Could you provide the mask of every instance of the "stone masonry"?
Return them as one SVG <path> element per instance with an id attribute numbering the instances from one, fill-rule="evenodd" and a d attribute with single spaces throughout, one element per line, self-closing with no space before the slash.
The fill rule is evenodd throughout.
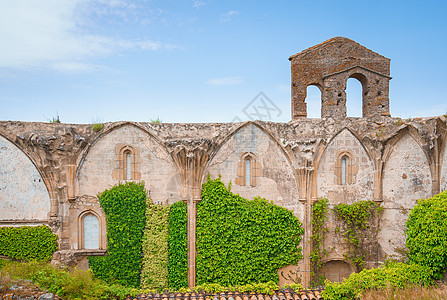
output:
<path id="1" fill-rule="evenodd" d="M 98 202 L 97 194 L 121 181 L 144 180 L 151 199 L 156 203 L 167 205 L 184 200 L 188 205 L 189 285 L 195 284 L 195 214 L 202 184 L 208 174 L 214 178 L 220 175 L 225 183 L 233 182 L 232 191 L 246 198 L 261 196 L 293 211 L 303 224 L 305 231 L 302 243 L 304 257 L 298 266 L 286 266 L 278 271 L 292 274 L 297 270 L 306 285 L 310 280 L 311 226 L 311 206 L 320 197 L 327 197 L 331 205 L 372 199 L 384 207 L 383 216 L 378 224 L 380 228 L 374 248 L 368 257 L 366 267 L 377 266 L 388 257 L 397 256 L 405 245 L 404 227 L 409 211 L 419 198 L 425 198 L 447 189 L 447 120 L 444 116 L 403 120 L 389 116 L 388 84 L 390 60 L 346 38 L 337 37 L 292 56 L 292 121 L 285 123 L 262 122 L 189 124 L 122 122 L 105 123 L 102 130 L 94 132 L 91 124 L 60 124 L 0 121 L 0 226 L 49 225 L 59 238 L 59 250 L 54 256 L 54 260 L 69 266 L 88 267 L 86 257 L 90 255 L 104 255 L 107 249 L 105 216 Z M 335 235 L 333 218 L 328 219 L 329 232 L 324 244 L 328 251 L 321 272 L 331 279 L 340 280 L 354 271 L 354 266 L 344 258 L 346 247 Z M 348 78 L 357 78 L 363 84 L 363 118 L 346 117 L 346 82 Z M 307 119 L 305 97 L 307 85 L 317 85 L 322 92 L 322 119 Z M 287 283 L 286 276 L 280 276 L 280 284 Z M 90 249 L 92 238 L 97 246 Z"/>

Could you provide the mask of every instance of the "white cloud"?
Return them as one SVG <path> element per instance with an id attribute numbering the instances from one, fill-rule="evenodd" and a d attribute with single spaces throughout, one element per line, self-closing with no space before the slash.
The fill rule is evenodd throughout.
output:
<path id="1" fill-rule="evenodd" d="M 206 5 L 206 2 L 205 1 L 195 0 L 193 2 L 193 7 L 196 8 Z"/>
<path id="2" fill-rule="evenodd" d="M 84 71 L 98 69 L 89 62 L 92 58 L 99 57 L 125 50 L 154 50 L 179 48 L 178 46 L 157 41 L 147 40 L 129 40 L 90 33 L 89 29 L 93 21 L 88 19 L 92 12 L 99 14 L 96 10 L 100 7 L 107 12 L 107 8 L 111 11 L 133 11 L 133 6 L 121 0 L 108 1 L 102 0 L 41 0 L 37 2 L 33 0 L 0 1 L 0 67 L 13 68 L 19 68 L 49 66 L 59 70 Z"/>
<path id="3" fill-rule="evenodd" d="M 243 82 L 243 78 L 241 77 L 224 77 L 222 78 L 214 78 L 207 81 L 207 84 L 217 86 L 224 86 L 235 85 L 239 84 Z"/>
<path id="4" fill-rule="evenodd" d="M 231 21 L 232 17 L 239 15 L 239 11 L 235 10 L 231 10 L 223 14 L 221 14 L 221 18 L 220 20 L 222 23 Z"/>

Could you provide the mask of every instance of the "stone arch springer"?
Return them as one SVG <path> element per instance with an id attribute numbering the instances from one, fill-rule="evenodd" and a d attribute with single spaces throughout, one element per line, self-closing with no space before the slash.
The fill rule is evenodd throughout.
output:
<path id="1" fill-rule="evenodd" d="M 37 163 L 32 156 L 27 153 L 23 148 L 8 137 L 4 134 L 0 132 L 0 139 L 2 138 L 9 143 L 14 147 L 22 154 L 26 157 L 27 161 L 29 161 L 34 169 L 37 171 L 45 187 L 48 196 L 50 201 L 50 206 L 49 215 L 47 218 L 49 225 L 56 225 L 56 219 L 58 215 L 58 204 L 57 185 L 54 176 L 51 172 L 45 172 Z"/>

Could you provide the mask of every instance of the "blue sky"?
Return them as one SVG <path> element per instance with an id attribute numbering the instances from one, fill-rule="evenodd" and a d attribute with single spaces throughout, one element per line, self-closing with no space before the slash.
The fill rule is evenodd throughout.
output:
<path id="1" fill-rule="evenodd" d="M 230 122 L 236 119 L 249 120 L 244 110 L 261 91 L 277 108 L 270 120 L 285 122 L 290 121 L 290 67 L 289 56 L 335 36 L 345 36 L 391 59 L 390 106 L 392 116 L 407 117 L 434 116 L 447 113 L 446 73 L 447 67 L 447 1 L 346 1 L 342 0 L 296 1 L 169 0 L 159 1 L 95 0 L 0 0 L 0 120 L 45 121 L 59 115 L 63 123 L 90 123 L 96 121 L 148 121 L 159 118 L 166 122 Z M 348 83 L 348 111 L 353 117 L 360 114 L 360 84 L 351 78 Z M 309 87 L 309 116 L 318 117 L 319 94 Z"/>

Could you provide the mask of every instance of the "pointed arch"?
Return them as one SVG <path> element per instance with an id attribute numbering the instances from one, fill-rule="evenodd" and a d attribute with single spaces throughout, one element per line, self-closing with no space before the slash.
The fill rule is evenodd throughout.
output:
<path id="1" fill-rule="evenodd" d="M 4 164 L 1 168 L 3 176 L 0 177 L 0 200 L 0 204 L 8 206 L 0 209 L 0 220 L 28 220 L 32 222 L 48 223 L 50 218 L 57 218 L 58 204 L 54 189 L 54 178 L 47 176 L 39 167 L 32 157 L 19 146 L 4 135 L 0 133 L 0 149 L 5 152 L 0 157 Z M 15 165 L 20 164 L 20 166 Z"/>
<path id="2" fill-rule="evenodd" d="M 252 198 L 256 196 L 260 196 L 272 200 L 277 204 L 295 211 L 297 215 L 301 216 L 304 212 L 299 201 L 299 194 L 296 170 L 293 166 L 291 156 L 287 150 L 260 123 L 248 121 L 242 124 L 234 129 L 219 142 L 210 159 L 207 165 L 205 173 L 217 177 L 220 173 L 222 176 L 222 180 L 227 183 L 230 181 L 237 184 L 232 185 L 232 190 L 246 198 Z M 246 179 L 242 176 L 246 167 L 241 159 L 250 153 L 252 158 L 256 157 L 256 161 L 250 162 L 250 170 L 255 174 L 250 174 L 253 182 L 254 175 L 256 184 L 252 184 L 248 186 L 244 184 Z"/>
<path id="3" fill-rule="evenodd" d="M 372 156 L 365 146 L 354 132 L 348 128 L 345 127 L 340 130 L 327 142 L 321 140 L 314 157 L 314 166 L 315 168 L 313 197 L 326 197 L 333 202 L 352 202 L 361 199 L 368 199 L 372 200 L 374 197 L 373 191 L 375 166 Z M 343 157 L 348 157 L 344 170 L 346 174 L 343 174 Z M 343 181 L 342 175 L 345 176 Z"/>
<path id="4" fill-rule="evenodd" d="M 112 123 L 110 127 L 106 127 L 93 141 L 84 148 L 78 157 L 76 163 L 76 173 L 75 178 L 77 175 L 79 170 L 82 166 L 83 162 L 84 162 L 86 157 L 90 150 L 94 147 L 97 142 L 110 133 L 123 127 L 128 125 L 133 126 L 143 131 L 148 134 L 151 138 L 159 144 L 165 152 L 169 155 L 168 150 L 163 142 L 159 139 L 157 135 L 144 126 L 136 122 L 124 121 L 122 122 Z"/>
<path id="5" fill-rule="evenodd" d="M 78 160 L 77 168 L 75 174 L 75 183 L 74 198 L 85 195 L 93 196 L 115 184 L 127 179 L 127 154 L 130 154 L 130 180 L 145 180 L 146 189 L 150 192 L 151 199 L 157 203 L 170 203 L 180 200 L 179 187 L 180 180 L 175 179 L 179 176 L 174 162 L 164 143 L 147 128 L 139 124 L 131 122 L 120 122 L 109 127 L 94 140 L 88 148 L 86 148 Z"/>

